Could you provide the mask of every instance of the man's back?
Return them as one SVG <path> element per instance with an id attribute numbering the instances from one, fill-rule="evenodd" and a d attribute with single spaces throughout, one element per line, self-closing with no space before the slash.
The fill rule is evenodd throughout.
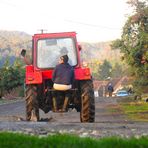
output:
<path id="1" fill-rule="evenodd" d="M 108 86 L 108 91 L 114 92 L 113 91 L 113 86 L 111 85 Z"/>
<path id="2" fill-rule="evenodd" d="M 52 80 L 53 80 L 54 83 L 59 84 L 69 85 L 72 84 L 73 78 L 74 78 L 74 74 L 73 67 L 68 64 L 69 63 L 63 63 L 65 64 L 60 64 L 56 66 L 53 76 Z"/>

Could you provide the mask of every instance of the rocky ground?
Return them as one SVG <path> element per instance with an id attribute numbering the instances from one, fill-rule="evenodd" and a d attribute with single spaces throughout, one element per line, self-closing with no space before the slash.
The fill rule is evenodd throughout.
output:
<path id="1" fill-rule="evenodd" d="M 44 114 L 41 110 L 40 113 L 40 117 L 43 119 L 39 122 L 29 122 L 25 121 L 25 104 L 24 100 L 21 100 L 9 103 L 3 104 L 0 105 L 0 129 L 1 131 L 5 131 L 22 132 L 22 133 L 39 135 L 41 136 L 52 135 L 56 133 L 67 133 L 81 136 L 82 137 L 92 137 L 97 138 L 110 136 L 131 137 L 135 136 L 136 137 L 144 136 L 148 135 L 148 126 L 147 122 L 136 122 L 128 120 L 126 116 L 119 109 L 116 113 L 110 112 L 110 108 L 116 108 L 117 111 L 118 106 L 119 106 L 117 102 L 118 98 L 96 98 L 96 110 L 95 123 L 81 123 L 80 120 L 80 113 L 78 113 L 74 110 L 72 110 L 66 113 L 56 113 L 50 112 L 46 114 Z"/>

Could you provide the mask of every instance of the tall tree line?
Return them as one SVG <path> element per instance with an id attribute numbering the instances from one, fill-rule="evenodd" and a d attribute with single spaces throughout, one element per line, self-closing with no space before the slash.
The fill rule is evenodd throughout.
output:
<path id="1" fill-rule="evenodd" d="M 14 63 L 13 64 L 13 65 L 10 64 L 9 59 L 7 59 L 2 67 L 1 69 L 0 67 L 0 98 L 6 93 L 10 93 L 13 89 L 19 86 L 23 86 L 24 84 L 25 69 L 23 67 L 22 62 L 21 64 L 20 59 L 16 59 Z"/>
<path id="2" fill-rule="evenodd" d="M 146 0 L 129 0 L 128 3 L 133 8 L 133 12 L 128 18 L 123 28 L 123 32 L 120 41 L 119 39 L 113 42 L 112 47 L 115 48 L 120 48 L 122 53 L 124 54 L 122 58 L 122 59 L 126 61 L 126 62 L 130 67 L 130 72 L 134 79 L 134 83 L 133 83 L 135 90 L 136 88 L 137 93 L 141 93 L 147 91 L 148 89 L 148 1 Z"/>

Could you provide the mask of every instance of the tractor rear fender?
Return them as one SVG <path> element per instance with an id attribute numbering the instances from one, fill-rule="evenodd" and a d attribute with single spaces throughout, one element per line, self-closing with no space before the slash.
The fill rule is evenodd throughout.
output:
<path id="1" fill-rule="evenodd" d="M 91 75 L 90 70 L 89 68 L 76 68 L 75 71 L 75 79 L 78 80 L 87 80 L 91 79 Z"/>
<path id="2" fill-rule="evenodd" d="M 52 71 L 48 71 L 44 72 L 40 71 L 36 71 L 34 70 L 34 66 L 32 65 L 27 65 L 26 68 L 26 84 L 41 84 L 43 81 L 43 79 L 47 79 L 48 76 L 48 79 L 51 79 Z M 87 80 L 91 79 L 91 75 L 90 70 L 89 68 L 76 68 L 74 71 L 75 75 L 75 79 L 78 80 Z"/>
<path id="3" fill-rule="evenodd" d="M 25 79 L 26 84 L 41 84 L 43 80 L 42 77 L 42 73 L 39 71 L 34 71 L 34 66 L 32 65 L 27 65 L 26 68 L 26 81 Z"/>

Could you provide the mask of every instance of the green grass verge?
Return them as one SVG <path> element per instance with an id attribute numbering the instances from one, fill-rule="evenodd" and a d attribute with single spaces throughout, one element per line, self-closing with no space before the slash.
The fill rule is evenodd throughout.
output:
<path id="1" fill-rule="evenodd" d="M 116 105 L 109 105 L 108 108 L 109 112 L 115 115 L 123 114 L 121 115 L 125 114 L 128 119 L 130 120 L 137 121 L 141 121 L 148 122 L 148 103 L 143 101 L 139 101 L 127 102 L 128 101 L 122 102 L 121 101 Z"/>
<path id="2" fill-rule="evenodd" d="M 12 100 L 1 99 L 0 100 L 0 104 L 8 103 Z"/>
<path id="3" fill-rule="evenodd" d="M 0 99 L 0 104 L 5 104 L 15 102 L 19 101 L 23 101 L 23 99 L 19 99 L 21 98 L 17 99 Z"/>
<path id="4" fill-rule="evenodd" d="M 125 103 L 120 103 L 121 109 L 129 118 L 130 119 L 137 121 L 148 121 L 148 103 L 141 101 L 137 102 L 133 102 Z"/>
<path id="5" fill-rule="evenodd" d="M 148 137 L 142 137 L 138 139 L 134 138 L 126 139 L 114 137 L 97 139 L 87 138 L 81 138 L 76 136 L 68 135 L 56 135 L 45 137 L 32 136 L 21 134 L 15 133 L 11 133 L 4 132 L 0 133 L 0 147 L 3 148 L 46 148 L 144 148 L 148 147 Z"/>

